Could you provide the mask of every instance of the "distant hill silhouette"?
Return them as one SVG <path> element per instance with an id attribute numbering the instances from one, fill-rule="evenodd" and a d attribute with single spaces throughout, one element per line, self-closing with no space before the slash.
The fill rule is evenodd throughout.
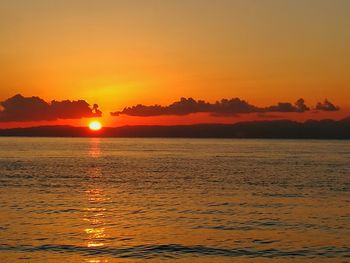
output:
<path id="1" fill-rule="evenodd" d="M 165 126 L 137 126 L 107 127 L 97 132 L 93 132 L 84 127 L 62 126 L 45 126 L 25 128 L 4 129 L 0 129 L 0 136 L 17 136 L 40 137 L 141 137 L 158 137 L 181 138 L 262 138 L 319 139 L 350 139 L 350 117 L 339 121 L 329 120 L 323 120 L 319 121 L 311 120 L 301 123 L 288 120 L 264 121 L 242 122 L 234 124 L 205 124 L 187 125 Z"/>

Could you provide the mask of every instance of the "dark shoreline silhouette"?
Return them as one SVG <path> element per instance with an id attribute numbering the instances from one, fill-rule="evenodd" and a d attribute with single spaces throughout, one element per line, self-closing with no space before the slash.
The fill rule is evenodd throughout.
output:
<path id="1" fill-rule="evenodd" d="M 288 120 L 264 121 L 241 122 L 234 124 L 205 124 L 185 125 L 163 126 L 149 125 L 151 126 L 133 126 L 111 127 L 106 127 L 96 132 L 91 131 L 85 127 L 61 126 L 44 126 L 24 128 L 0 129 L 0 136 L 46 137 L 141 137 L 190 138 L 245 138 L 308 139 L 350 139 L 350 117 L 339 121 L 329 120 L 321 120 L 319 121 L 311 120 L 304 122 L 296 122 Z"/>

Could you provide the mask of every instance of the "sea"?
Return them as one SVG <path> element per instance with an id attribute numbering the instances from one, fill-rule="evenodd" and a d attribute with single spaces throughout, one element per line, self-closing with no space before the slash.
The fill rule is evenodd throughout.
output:
<path id="1" fill-rule="evenodd" d="M 350 141 L 331 140 L 181 139 L 103 138 L 20 138 L 0 137 L 0 262 L 84 262 L 95 263 L 118 262 L 257 262 L 350 262 Z"/>

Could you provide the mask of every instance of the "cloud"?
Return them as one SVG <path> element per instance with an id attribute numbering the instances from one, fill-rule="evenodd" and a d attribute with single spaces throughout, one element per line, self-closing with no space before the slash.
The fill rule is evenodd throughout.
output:
<path id="1" fill-rule="evenodd" d="M 135 116 L 149 116 L 172 115 L 187 115 L 192 113 L 205 112 L 209 112 L 211 105 L 201 100 L 197 101 L 191 98 L 185 99 L 187 98 L 181 98 L 180 101 L 175 102 L 168 106 L 152 105 L 154 106 L 147 106 L 139 104 L 135 106 L 124 108 L 124 110 L 119 112 L 114 112 L 110 114 L 113 116 L 118 116 L 122 114 L 126 115 Z"/>
<path id="2" fill-rule="evenodd" d="M 239 98 L 223 99 L 214 103 L 210 103 L 202 100 L 196 100 L 192 98 L 181 98 L 181 99 L 167 106 L 154 105 L 150 106 L 139 104 L 138 105 L 124 108 L 122 111 L 112 112 L 112 116 L 126 115 L 133 116 L 145 116 L 178 115 L 186 115 L 194 113 L 208 113 L 214 116 L 233 116 L 238 114 L 255 113 L 280 112 L 303 112 L 311 110 L 305 103 L 304 99 L 300 99 L 293 104 L 286 102 L 280 102 L 276 105 L 265 107 L 259 107 L 251 104 L 246 101 Z"/>
<path id="3" fill-rule="evenodd" d="M 133 116 L 149 116 L 172 115 L 187 115 L 193 113 L 199 113 L 208 112 L 214 115 L 230 115 L 240 113 L 245 113 L 254 112 L 257 110 L 255 106 L 251 105 L 244 101 L 236 98 L 230 100 L 224 99 L 219 102 L 213 104 L 200 100 L 197 101 L 192 98 L 181 98 L 180 100 L 173 103 L 167 106 L 163 106 L 157 105 L 147 106 L 140 104 L 131 107 L 127 107 L 120 111 L 111 113 L 112 116 L 126 115 Z"/>
<path id="4" fill-rule="evenodd" d="M 264 112 L 302 112 L 309 111 L 310 109 L 309 107 L 305 105 L 305 103 L 304 99 L 298 99 L 294 104 L 294 105 L 288 102 L 279 102 L 277 105 L 271 106 L 264 108 Z"/>
<path id="5" fill-rule="evenodd" d="M 60 101 L 53 101 L 49 103 L 38 97 L 23 97 L 22 95 L 18 94 L 0 103 L 2 110 L 0 110 L 0 122 L 9 122 L 14 121 L 18 122 L 33 121 L 50 121 L 60 119 L 77 119 L 85 117 L 98 117 L 102 116 L 102 112 L 98 109 L 98 105 L 94 104 L 92 108 L 90 106 L 85 100 L 72 101 L 68 100 Z"/>
<path id="6" fill-rule="evenodd" d="M 337 106 L 336 106 L 332 103 L 326 99 L 325 99 L 323 103 L 319 102 L 317 104 L 315 109 L 321 111 L 338 111 L 341 109 Z"/>
<path id="7" fill-rule="evenodd" d="M 212 114 L 210 115 L 217 116 L 229 116 L 246 113 L 261 112 L 261 111 L 262 110 L 255 106 L 250 104 L 244 100 L 242 100 L 238 98 L 235 98 L 231 99 L 222 99 L 221 101 L 214 103 L 216 104 L 211 104 L 211 108 L 208 112 Z"/>

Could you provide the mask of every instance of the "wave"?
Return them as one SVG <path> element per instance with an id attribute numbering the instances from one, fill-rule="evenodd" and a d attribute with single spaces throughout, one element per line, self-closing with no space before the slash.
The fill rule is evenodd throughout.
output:
<path id="1" fill-rule="evenodd" d="M 90 248 L 81 246 L 48 244 L 39 246 L 25 245 L 13 245 L 2 244 L 0 247 L 0 251 L 33 252 L 46 252 L 69 253 L 77 253 L 86 256 L 91 256 L 102 255 L 111 256 L 117 258 L 136 258 L 141 259 L 164 258 L 179 258 L 185 256 L 190 256 L 201 257 L 205 256 L 228 257 L 246 257 L 257 258 L 261 257 L 266 258 L 294 258 L 298 257 L 311 258 L 350 258 L 350 247 L 337 247 L 333 246 L 306 248 L 298 250 L 292 250 L 268 249 L 261 250 L 249 248 L 219 248 L 203 246 L 188 246 L 177 244 L 142 245 L 127 247 L 122 247 L 118 248 L 112 247 Z"/>

